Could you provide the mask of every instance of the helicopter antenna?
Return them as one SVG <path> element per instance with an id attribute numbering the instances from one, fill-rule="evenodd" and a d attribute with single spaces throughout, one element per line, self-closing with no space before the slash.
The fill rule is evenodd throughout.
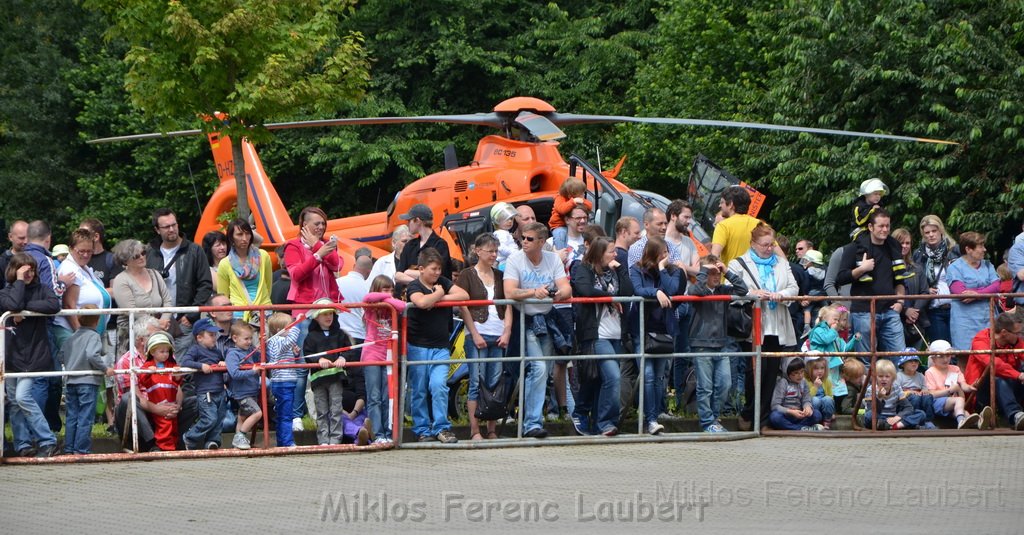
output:
<path id="1" fill-rule="evenodd" d="M 194 193 L 198 211 L 197 213 L 202 214 L 203 211 L 201 203 L 195 183 L 195 181 L 191 167 L 190 162 L 186 162 L 188 168 L 190 179 Z"/>

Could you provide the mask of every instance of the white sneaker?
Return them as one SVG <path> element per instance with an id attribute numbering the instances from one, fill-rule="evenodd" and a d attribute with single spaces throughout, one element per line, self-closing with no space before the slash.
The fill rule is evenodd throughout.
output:
<path id="1" fill-rule="evenodd" d="M 302 418 L 294 418 L 292 424 L 292 428 L 293 432 L 304 431 L 304 426 Z"/>
<path id="2" fill-rule="evenodd" d="M 662 433 L 664 429 L 663 425 L 657 422 L 649 422 L 647 429 L 648 434 L 653 435 L 658 435 Z"/>
<path id="3" fill-rule="evenodd" d="M 233 438 L 232 442 L 232 446 L 237 449 L 243 450 L 247 450 L 251 448 L 250 442 L 248 438 L 245 434 L 240 432 L 236 432 Z"/>
<path id="4" fill-rule="evenodd" d="M 388 439 L 387 439 L 383 437 L 379 437 L 375 439 L 374 439 L 372 443 L 376 445 L 387 444 L 389 443 Z"/>

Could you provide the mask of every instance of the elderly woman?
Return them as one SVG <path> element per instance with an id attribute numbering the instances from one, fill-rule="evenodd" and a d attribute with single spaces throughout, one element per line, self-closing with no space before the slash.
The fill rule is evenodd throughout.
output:
<path id="1" fill-rule="evenodd" d="M 985 257 L 986 249 L 985 244 L 986 236 L 975 232 L 966 232 L 961 235 L 959 245 L 964 255 L 949 265 L 946 276 L 952 295 L 976 295 L 998 293 L 999 279 L 994 267 Z M 974 336 L 980 331 L 989 327 L 989 306 L 987 298 L 969 298 L 952 300 L 950 313 L 951 325 L 951 342 L 954 348 L 962 350 L 969 350 Z"/>
<path id="2" fill-rule="evenodd" d="M 763 351 L 771 352 L 792 350 L 798 341 L 787 307 L 791 302 L 779 302 L 780 298 L 798 296 L 799 289 L 788 262 L 775 254 L 775 231 L 767 223 L 761 222 L 751 232 L 751 247 L 747 252 L 729 262 L 728 271 L 741 276 L 748 289 L 748 294 L 762 299 L 761 312 L 761 335 L 760 344 Z M 770 411 L 772 388 L 765 385 L 774 385 L 779 374 L 781 358 L 763 358 L 761 362 L 761 415 L 764 419 Z M 746 405 L 741 413 L 745 420 L 752 421 L 754 406 L 754 390 L 753 369 L 748 367 L 745 380 L 745 393 Z M 748 345 L 754 341 L 747 340 Z"/>
<path id="3" fill-rule="evenodd" d="M 955 241 L 947 232 L 941 219 L 935 215 L 926 215 L 921 220 L 919 227 L 922 237 L 922 242 L 919 248 L 914 251 L 913 258 L 916 264 L 920 265 L 924 274 L 929 294 L 934 295 L 949 294 L 949 288 L 946 273 L 949 265 L 960 257 L 961 252 Z M 930 324 L 925 332 L 928 341 L 939 340 L 950 340 L 950 301 L 942 299 L 931 299 L 928 305 L 927 313 Z"/>
<path id="4" fill-rule="evenodd" d="M 253 230 L 249 223 L 242 219 L 235 219 L 228 224 L 227 233 L 230 243 L 228 255 L 220 261 L 217 271 L 217 285 L 218 291 L 228 297 L 234 306 L 262 305 L 271 305 L 270 290 L 273 282 L 270 255 L 253 244 L 254 236 Z M 254 316 L 252 312 L 239 312 L 234 313 L 235 318 L 247 321 Z"/>
<path id="5" fill-rule="evenodd" d="M 129 239 L 117 243 L 112 251 L 117 262 L 125 269 L 114 278 L 111 290 L 119 308 L 149 308 L 174 306 L 164 279 L 158 271 L 146 267 L 146 257 L 147 247 L 137 240 Z M 128 331 L 130 317 L 126 314 L 117 315 L 117 322 L 119 346 L 119 354 L 127 350 L 129 338 Z M 150 314 L 156 316 L 161 330 L 167 330 L 170 325 L 170 313 Z"/>
<path id="6" fill-rule="evenodd" d="M 374 264 L 366 280 L 371 281 L 378 275 L 385 275 L 389 277 L 393 280 L 396 271 L 395 262 L 395 252 L 402 250 L 411 237 L 411 234 L 407 225 L 399 225 L 393 230 L 391 242 L 392 248 L 392 253 L 379 258 Z"/>
<path id="7" fill-rule="evenodd" d="M 73 231 L 69 243 L 70 253 L 58 270 L 58 276 L 70 274 L 74 277 L 62 297 L 62 309 L 79 309 L 88 304 L 94 305 L 98 308 L 111 308 L 111 297 L 100 280 L 89 265 L 93 250 L 93 232 L 82 228 Z M 58 350 L 63 344 L 80 326 L 77 316 L 59 316 L 54 319 L 55 330 L 54 335 Z M 102 316 L 97 329 L 102 336 L 106 326 L 106 316 Z"/>
<path id="8" fill-rule="evenodd" d="M 929 294 L 927 278 L 922 265 L 914 261 L 912 254 L 912 241 L 911 232 L 905 228 L 898 228 L 891 233 L 891 237 L 901 245 L 901 253 L 908 272 L 915 274 L 908 279 L 903 280 L 906 295 L 925 295 Z M 905 326 L 904 331 L 907 347 L 914 346 L 921 341 L 921 336 L 929 326 L 928 309 L 930 302 L 925 299 L 908 300 L 906 305 L 901 311 L 901 317 Z"/>
<path id="9" fill-rule="evenodd" d="M 203 236 L 202 247 L 207 257 L 210 267 L 214 293 L 221 291 L 218 288 L 218 267 L 220 263 L 228 254 L 229 244 L 227 236 L 223 232 L 217 231 L 212 231 Z"/>

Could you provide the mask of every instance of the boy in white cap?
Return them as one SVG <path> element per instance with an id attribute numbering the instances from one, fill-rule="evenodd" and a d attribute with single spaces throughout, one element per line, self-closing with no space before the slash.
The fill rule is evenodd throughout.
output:
<path id="1" fill-rule="evenodd" d="M 965 413 L 965 399 L 967 394 L 976 390 L 965 379 L 963 374 L 958 366 L 950 364 L 951 356 L 949 352 L 952 348 L 951 344 L 944 340 L 935 340 L 928 346 L 929 356 L 929 367 L 925 373 L 925 384 L 928 392 L 933 398 L 933 408 L 936 415 L 955 417 L 959 429 L 972 428 L 976 427 L 980 429 L 984 427 L 987 420 L 976 413 Z M 987 406 L 982 410 L 986 416 L 990 417 L 992 409 Z"/>

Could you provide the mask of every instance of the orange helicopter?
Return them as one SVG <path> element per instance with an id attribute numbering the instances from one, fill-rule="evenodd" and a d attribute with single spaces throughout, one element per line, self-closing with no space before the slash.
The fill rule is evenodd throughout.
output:
<path id="1" fill-rule="evenodd" d="M 566 136 L 558 126 L 618 122 L 761 129 L 948 144 L 953 142 L 904 136 L 753 123 L 695 119 L 589 115 L 559 113 L 548 102 L 532 97 L 514 97 L 497 104 L 491 113 L 403 117 L 351 118 L 267 124 L 269 130 L 364 124 L 445 123 L 490 126 L 501 130 L 501 134 L 482 137 L 471 164 L 459 167 L 452 153 L 445 153 L 446 169 L 415 180 L 398 193 L 386 211 L 329 220 L 325 236 L 335 236 L 347 269 L 357 248 L 368 247 L 375 259 L 390 252 L 392 230 L 403 222 L 398 217 L 420 202 L 433 208 L 436 233 L 448 242 L 453 259 L 460 260 L 478 234 L 493 230 L 489 215 L 491 207 L 498 202 L 532 206 L 539 221 L 547 221 L 559 187 L 570 175 L 582 179 L 588 188 L 587 196 L 595 206 L 594 220 L 612 236 L 616 220 L 625 215 L 641 218 L 644 211 L 653 206 L 665 209 L 670 199 L 656 193 L 632 189 L 616 179 L 625 157 L 611 170 L 601 170 L 573 154 L 566 160 L 558 150 L 558 140 Z M 272 251 L 300 233 L 270 181 L 253 146 L 243 138 L 248 198 L 257 231 L 264 237 L 263 248 Z M 691 172 L 688 196 L 695 209 L 694 240 L 707 242 L 719 192 L 731 184 L 745 185 L 752 193 L 751 215 L 756 216 L 764 200 L 764 196 L 699 155 Z M 234 208 L 237 199 L 231 146 L 232 140 L 208 134 L 220 182 L 206 206 L 196 230 L 197 243 L 209 231 L 224 229 L 218 217 Z M 94 143 L 203 134 L 199 129 L 173 132 L 124 136 L 90 141 Z"/>

